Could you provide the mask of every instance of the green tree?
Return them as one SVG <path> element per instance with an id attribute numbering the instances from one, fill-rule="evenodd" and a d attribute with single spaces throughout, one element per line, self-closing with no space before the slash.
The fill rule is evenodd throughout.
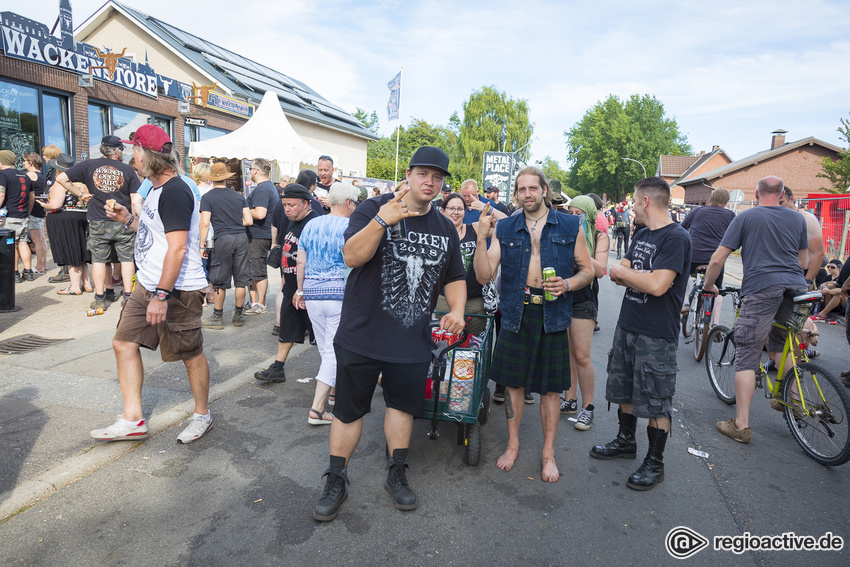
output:
<path id="1" fill-rule="evenodd" d="M 612 200 L 620 200 L 643 175 L 643 169 L 636 163 L 622 159 L 627 157 L 641 162 L 647 169 L 647 175 L 654 175 L 652 169 L 662 154 L 683 155 L 692 151 L 686 137 L 680 133 L 675 118 L 666 117 L 662 103 L 650 95 L 632 95 L 624 104 L 617 96 L 611 95 L 605 101 L 599 102 L 587 111 L 582 119 L 566 132 L 570 170 L 570 185 L 583 194 L 593 192 L 599 195 L 607 193 Z"/>
<path id="2" fill-rule="evenodd" d="M 849 150 L 843 153 L 834 161 L 830 158 L 826 156 L 822 159 L 823 172 L 817 174 L 818 177 L 828 179 L 832 187 L 825 187 L 821 189 L 835 193 L 845 193 L 850 187 L 850 120 L 841 117 L 840 122 L 841 124 L 837 130 L 841 135 L 841 137 L 848 145 Z"/>
<path id="3" fill-rule="evenodd" d="M 417 148 L 426 145 L 438 147 L 447 153 L 450 157 L 456 153 L 457 136 L 446 127 L 431 124 L 423 120 L 413 118 L 408 126 L 399 128 L 398 153 L 398 179 L 402 178 L 411 157 Z M 377 141 L 369 143 L 367 153 L 367 176 L 391 180 L 396 179 L 396 132 Z"/>
<path id="4" fill-rule="evenodd" d="M 567 171 L 561 168 L 559 163 L 550 156 L 546 156 L 542 162 L 540 167 L 547 179 L 560 181 L 560 190 L 571 198 L 580 195 L 578 191 L 573 189 L 568 186 L 570 175 L 569 171 Z"/>
<path id="5" fill-rule="evenodd" d="M 474 91 L 463 105 L 463 117 L 461 121 L 454 115 L 449 122 L 450 128 L 457 128 L 457 158 L 451 176 L 456 179 L 459 177 L 480 179 L 483 165 L 483 153 L 487 151 L 502 151 L 501 134 L 503 124 L 506 124 L 506 142 L 503 151 L 518 152 L 521 159 L 527 160 L 528 152 L 528 145 L 533 133 L 533 125 L 529 120 L 526 100 L 514 100 L 492 86 L 485 86 L 480 90 Z"/>
<path id="6" fill-rule="evenodd" d="M 377 135 L 379 132 L 379 119 L 376 111 L 372 111 L 371 115 L 368 115 L 366 110 L 359 107 L 357 107 L 353 115 L 363 126 L 372 132 Z"/>

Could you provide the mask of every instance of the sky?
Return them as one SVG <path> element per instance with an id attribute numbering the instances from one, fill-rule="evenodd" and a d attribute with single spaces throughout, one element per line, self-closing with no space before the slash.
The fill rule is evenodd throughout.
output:
<path id="1" fill-rule="evenodd" d="M 719 146 L 734 160 L 768 149 L 772 130 L 785 129 L 788 142 L 812 136 L 846 149 L 848 144 L 837 131 L 840 118 L 850 118 L 850 13 L 845 0 L 672 2 L 631 0 L 559 1 L 337 0 L 221 1 L 147 0 L 131 6 L 306 83 L 329 101 L 352 113 L 358 107 L 378 113 L 382 134 L 392 134 L 398 122 L 387 122 L 388 83 L 402 67 L 401 122 L 405 126 L 414 118 L 444 126 L 475 90 L 491 85 L 515 99 L 526 99 L 534 129 L 529 162 L 551 157 L 567 168 L 566 132 L 594 105 L 613 94 L 625 100 L 632 94 L 656 96 L 697 153 Z M 58 12 L 58 0 L 33 0 L 15 4 L 11 11 L 52 26 Z M 72 0 L 75 28 L 102 5 L 105 0 Z M 644 163 L 651 176 L 657 164 Z"/>

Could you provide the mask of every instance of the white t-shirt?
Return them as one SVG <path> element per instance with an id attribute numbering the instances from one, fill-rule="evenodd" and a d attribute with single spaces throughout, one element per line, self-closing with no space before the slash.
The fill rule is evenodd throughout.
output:
<path id="1" fill-rule="evenodd" d="M 162 276 L 162 271 L 168 246 L 165 233 L 178 230 L 188 230 L 187 252 L 184 258 L 174 289 L 184 291 L 191 291 L 203 289 L 208 286 L 202 266 L 199 248 L 199 204 L 187 184 L 178 177 L 173 177 L 160 187 L 151 189 L 146 198 L 139 220 L 137 236 L 135 242 L 135 260 L 138 268 L 137 282 L 150 292 L 156 289 Z"/>

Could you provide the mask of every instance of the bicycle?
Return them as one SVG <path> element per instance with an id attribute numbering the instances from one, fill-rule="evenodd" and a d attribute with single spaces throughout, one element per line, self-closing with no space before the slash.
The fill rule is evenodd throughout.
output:
<path id="1" fill-rule="evenodd" d="M 810 361 L 805 352 L 806 345 L 798 339 L 811 307 L 823 297 L 819 292 L 809 292 L 794 296 L 786 295 L 786 301 L 772 325 L 787 332 L 775 382 L 771 379 L 761 362 L 756 373 L 756 388 L 765 390 L 765 397 L 771 399 L 773 408 L 782 411 L 791 434 L 807 455 L 814 460 L 826 466 L 838 466 L 850 460 L 850 395 L 841 383 L 825 368 Z M 734 364 L 735 354 L 734 331 L 718 325 L 709 332 L 706 366 L 712 386 L 719 398 L 727 404 L 735 404 L 734 383 Z M 735 294 L 736 317 L 740 310 L 741 299 L 738 288 L 726 287 L 723 292 Z M 790 357 L 791 365 L 786 374 L 785 366 Z"/>
<path id="2" fill-rule="evenodd" d="M 689 295 L 689 308 L 687 312 L 682 314 L 681 322 L 683 336 L 688 339 L 693 335 L 694 356 L 696 361 L 700 362 L 704 355 L 706 342 L 711 326 L 711 314 L 713 306 L 713 299 L 710 295 L 701 293 L 703 286 L 707 265 L 703 265 L 696 268 L 695 281 Z"/>

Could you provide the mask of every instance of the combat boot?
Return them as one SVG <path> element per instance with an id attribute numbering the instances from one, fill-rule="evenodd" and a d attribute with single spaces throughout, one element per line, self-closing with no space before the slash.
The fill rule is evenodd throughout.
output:
<path id="1" fill-rule="evenodd" d="M 410 487 L 406 476 L 406 472 L 409 467 L 407 461 L 407 457 L 408 449 L 394 449 L 392 457 L 389 462 L 389 467 L 387 479 L 385 482 L 385 488 L 392 496 L 395 507 L 400 510 L 412 510 L 418 507 L 418 503 L 415 494 Z"/>
<path id="2" fill-rule="evenodd" d="M 647 434 L 649 441 L 649 446 L 647 454 L 642 464 L 629 478 L 627 482 L 627 486 L 635 490 L 644 491 L 652 489 L 657 484 L 664 480 L 664 470 L 663 455 L 669 433 L 659 429 L 647 425 Z"/>
<path id="3" fill-rule="evenodd" d="M 347 498 L 347 486 L 350 482 L 347 475 L 347 470 L 344 457 L 330 456 L 330 466 L 325 473 L 326 481 L 322 496 L 313 513 L 314 519 L 318 521 L 331 521 L 337 517 L 340 508 Z"/>
<path id="4" fill-rule="evenodd" d="M 604 445 L 598 445 L 593 447 L 590 452 L 590 456 L 599 459 L 612 459 L 617 458 L 636 459 L 636 442 L 635 435 L 637 423 L 637 417 L 632 414 L 625 414 L 618 407 L 619 429 L 616 439 Z"/>
<path id="5" fill-rule="evenodd" d="M 234 327 L 242 327 L 244 324 L 243 312 L 241 308 L 236 308 L 233 315 L 232 319 L 232 323 Z"/>
<path id="6" fill-rule="evenodd" d="M 202 320 L 202 328 L 220 330 L 224 329 L 223 320 L 223 315 L 221 310 L 214 310 L 213 315 L 209 318 Z"/>

